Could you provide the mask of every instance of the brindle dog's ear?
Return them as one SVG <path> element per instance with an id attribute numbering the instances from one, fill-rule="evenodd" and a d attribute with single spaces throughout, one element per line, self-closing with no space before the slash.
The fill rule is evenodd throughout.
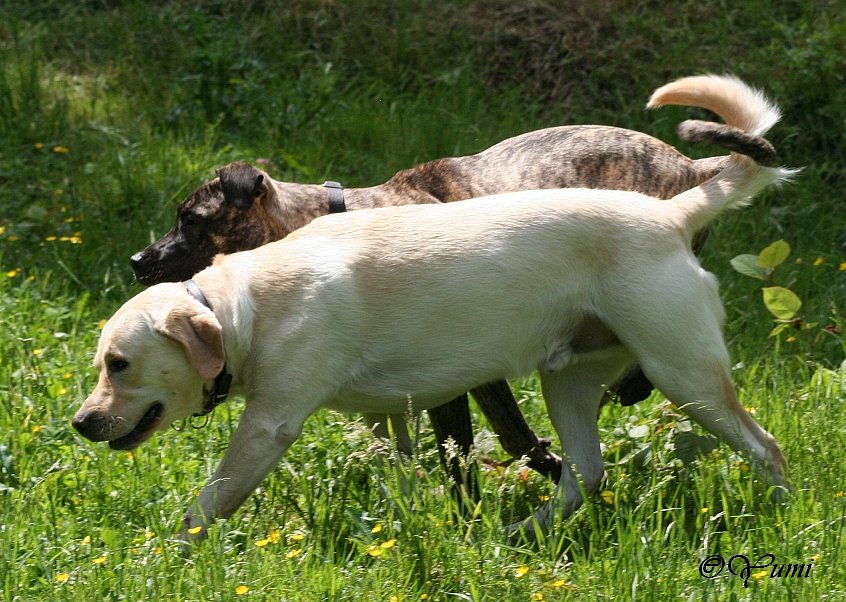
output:
<path id="1" fill-rule="evenodd" d="M 249 164 L 241 162 L 234 162 L 219 168 L 216 172 L 220 180 L 224 201 L 242 210 L 249 209 L 255 200 L 262 196 L 266 191 L 265 175 L 259 170 Z"/>

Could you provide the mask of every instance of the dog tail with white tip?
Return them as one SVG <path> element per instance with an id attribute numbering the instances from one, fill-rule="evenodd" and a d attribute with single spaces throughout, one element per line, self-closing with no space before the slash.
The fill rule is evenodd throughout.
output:
<path id="1" fill-rule="evenodd" d="M 679 135 L 683 140 L 713 143 L 733 151 L 752 157 L 758 164 L 773 167 L 779 164 L 776 151 L 763 135 L 780 120 L 781 112 L 762 92 L 751 87 L 736 77 L 728 75 L 703 75 L 682 78 L 654 90 L 646 108 L 657 108 L 669 105 L 689 106 L 703 108 L 714 113 L 723 120 L 724 124 L 695 120 L 684 121 L 679 127 Z"/>
<path id="2" fill-rule="evenodd" d="M 800 170 L 761 166 L 749 157 L 733 152 L 726 168 L 699 186 L 675 196 L 669 201 L 679 214 L 689 236 L 702 229 L 722 212 L 728 208 L 745 206 L 756 195 L 768 187 L 788 181 Z"/>

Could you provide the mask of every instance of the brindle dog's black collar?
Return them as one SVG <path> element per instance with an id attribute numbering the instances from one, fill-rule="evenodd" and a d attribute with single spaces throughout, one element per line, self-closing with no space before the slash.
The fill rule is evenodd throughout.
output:
<path id="1" fill-rule="evenodd" d="M 346 212 L 346 208 L 344 194 L 344 188 L 339 182 L 331 181 L 326 181 L 323 185 L 327 190 L 329 202 L 329 213 L 341 213 Z"/>
<path id="2" fill-rule="evenodd" d="M 232 375 L 228 371 L 225 362 L 221 371 L 214 380 L 214 387 L 206 399 L 201 412 L 193 414 L 196 416 L 204 416 L 208 414 L 216 407 L 225 401 L 229 393 L 232 379 Z M 205 306 L 214 311 L 211 305 L 199 287 L 190 279 L 183 282 L 188 293 Z"/>

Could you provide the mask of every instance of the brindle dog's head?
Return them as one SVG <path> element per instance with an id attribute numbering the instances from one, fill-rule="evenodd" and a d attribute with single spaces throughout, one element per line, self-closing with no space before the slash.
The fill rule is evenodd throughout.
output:
<path id="1" fill-rule="evenodd" d="M 275 192 L 268 175 L 247 163 L 235 162 L 217 169 L 218 177 L 206 183 L 186 198 L 178 208 L 176 223 L 170 231 L 157 241 L 131 257 L 130 261 L 137 280 L 142 284 L 149 285 L 167 281 L 178 281 L 187 279 L 209 265 L 217 254 L 249 250 L 283 237 L 274 221 L 267 218 L 267 208 L 274 199 Z"/>

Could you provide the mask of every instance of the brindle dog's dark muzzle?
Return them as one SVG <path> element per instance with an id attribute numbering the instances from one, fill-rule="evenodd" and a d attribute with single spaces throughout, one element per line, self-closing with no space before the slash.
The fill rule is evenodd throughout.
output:
<path id="1" fill-rule="evenodd" d="M 136 278 L 139 283 L 149 286 L 163 282 L 186 280 L 212 263 L 213 256 L 205 256 L 196 254 L 185 245 L 166 237 L 154 243 L 131 256 L 130 263 Z"/>

